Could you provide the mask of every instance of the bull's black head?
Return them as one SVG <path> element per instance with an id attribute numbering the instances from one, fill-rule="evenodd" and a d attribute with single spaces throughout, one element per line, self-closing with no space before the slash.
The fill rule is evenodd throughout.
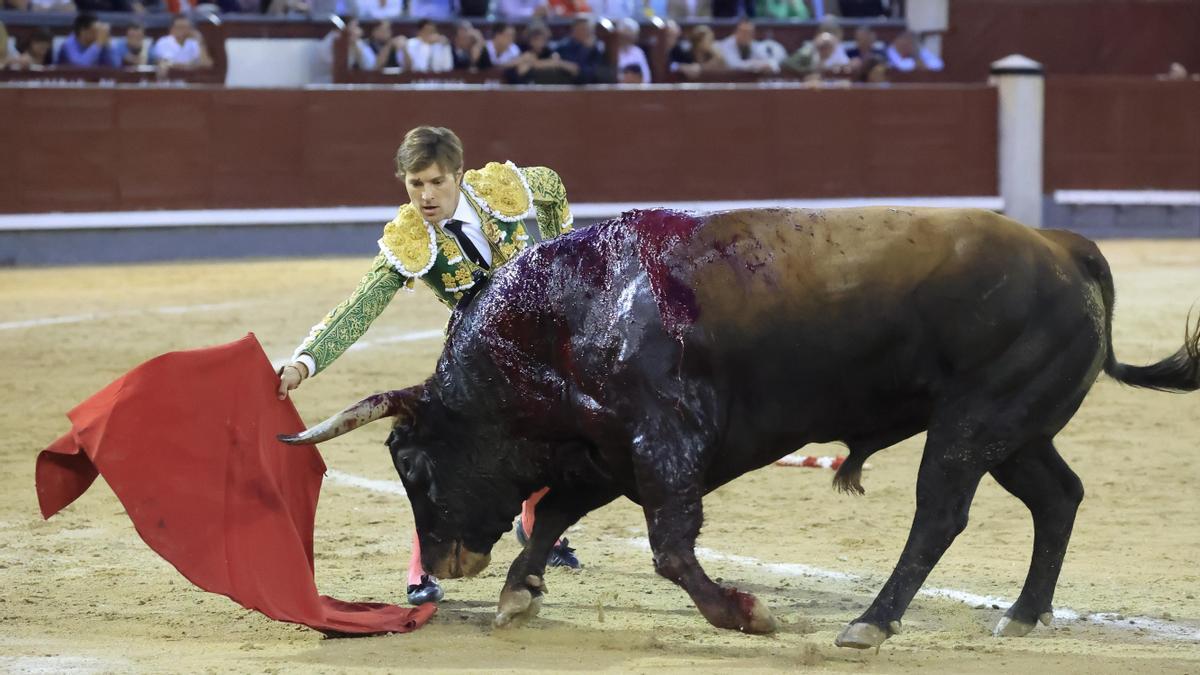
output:
<path id="1" fill-rule="evenodd" d="M 472 576 L 488 566 L 492 546 L 511 528 L 513 518 L 519 511 L 523 495 L 511 477 L 504 449 L 483 439 L 477 427 L 462 419 L 456 419 L 441 405 L 426 400 L 413 417 L 399 418 L 387 441 L 393 463 L 404 485 L 412 507 L 425 570 L 441 578 Z"/>

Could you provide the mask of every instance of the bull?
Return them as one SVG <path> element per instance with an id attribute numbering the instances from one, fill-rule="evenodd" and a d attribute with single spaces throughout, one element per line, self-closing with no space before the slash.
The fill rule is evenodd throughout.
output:
<path id="1" fill-rule="evenodd" d="M 1179 392 L 1200 389 L 1200 325 L 1187 320 L 1184 347 L 1156 364 L 1137 368 L 1117 362 L 1112 349 L 1113 283 L 1108 264 L 1093 242 L 1067 231 L 1036 230 L 982 210 L 865 208 L 840 210 L 766 209 L 697 215 L 667 210 L 637 211 L 535 246 L 497 272 L 487 288 L 453 316 L 435 373 L 421 385 L 371 396 L 287 442 L 318 443 L 384 416 L 396 417 L 386 445 L 411 502 L 425 567 L 439 577 L 471 576 L 481 570 L 527 496 L 547 485 L 530 542 L 509 568 L 494 623 L 501 627 L 535 616 L 543 599 L 545 559 L 557 537 L 585 514 L 623 495 L 643 507 L 656 572 L 681 586 L 712 625 L 752 633 L 770 633 L 777 626 L 768 608 L 753 595 L 711 581 L 693 553 L 706 492 L 809 443 L 841 441 L 850 453 L 832 481 L 843 492 L 860 493 L 863 462 L 874 453 L 923 431 L 928 433 L 916 482 L 916 509 L 908 540 L 889 579 L 871 605 L 836 637 L 838 646 L 872 648 L 900 631 L 904 611 L 946 549 L 966 525 L 973 494 L 987 472 L 1030 510 L 1036 531 L 1031 562 L 1021 594 L 995 628 L 996 636 L 1021 636 L 1052 617 L 1052 599 L 1084 487 L 1053 444 L 1101 372 L 1129 385 Z"/>

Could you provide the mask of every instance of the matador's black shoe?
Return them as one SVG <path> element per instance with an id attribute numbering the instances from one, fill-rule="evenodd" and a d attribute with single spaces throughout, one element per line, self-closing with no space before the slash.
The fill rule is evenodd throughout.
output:
<path id="1" fill-rule="evenodd" d="M 430 575 L 421 575 L 420 584 L 407 586 L 407 597 L 410 604 L 415 606 L 431 602 L 438 602 L 444 597 L 444 593 L 436 578 Z"/>
<path id="2" fill-rule="evenodd" d="M 552 567 L 566 567 L 572 569 L 581 569 L 581 564 L 576 555 L 574 549 L 568 546 L 568 540 L 565 538 L 561 538 L 552 549 L 548 557 L 547 564 Z"/>
<path id="3" fill-rule="evenodd" d="M 564 538 L 558 541 L 548 556 L 547 565 L 553 567 L 559 566 L 574 569 L 581 569 L 581 564 L 575 554 L 575 550 L 568 546 L 568 540 Z M 514 532 L 515 538 L 524 548 L 528 543 L 528 538 L 525 532 L 521 518 L 518 516 L 515 523 Z"/>

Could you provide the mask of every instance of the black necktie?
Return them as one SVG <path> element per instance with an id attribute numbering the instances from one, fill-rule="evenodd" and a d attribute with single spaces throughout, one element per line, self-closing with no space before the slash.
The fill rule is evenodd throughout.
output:
<path id="1" fill-rule="evenodd" d="M 452 219 L 443 224 L 444 229 L 453 234 L 462 250 L 469 259 L 477 265 L 485 269 L 491 269 L 483 256 L 474 245 L 470 238 L 465 235 L 463 231 L 464 222 Z"/>

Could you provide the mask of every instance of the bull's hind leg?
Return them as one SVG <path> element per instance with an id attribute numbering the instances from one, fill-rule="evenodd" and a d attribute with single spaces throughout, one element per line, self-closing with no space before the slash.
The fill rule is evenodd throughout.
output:
<path id="1" fill-rule="evenodd" d="M 996 627 L 995 636 L 1022 637 L 1033 629 L 1038 619 L 1048 626 L 1052 619 L 1052 599 L 1073 526 L 1077 509 L 1083 497 L 1083 486 L 1079 479 L 1062 458 L 1049 440 L 1041 440 L 1028 445 L 992 470 L 992 474 L 999 484 L 1023 502 L 1029 509 L 1033 517 L 1035 534 L 1032 558 L 1026 581 L 1019 597 Z"/>
<path id="2" fill-rule="evenodd" d="M 859 648 L 877 647 L 889 637 L 900 631 L 902 616 L 929 573 L 967 523 L 969 508 L 979 482 L 985 473 L 1007 453 L 1007 444 L 982 431 L 982 425 L 964 422 L 936 425 L 930 430 L 917 480 L 916 511 L 908 540 L 893 573 L 867 611 L 843 630 L 836 640 L 837 646 Z M 973 427 L 979 431 L 962 433 Z"/>

